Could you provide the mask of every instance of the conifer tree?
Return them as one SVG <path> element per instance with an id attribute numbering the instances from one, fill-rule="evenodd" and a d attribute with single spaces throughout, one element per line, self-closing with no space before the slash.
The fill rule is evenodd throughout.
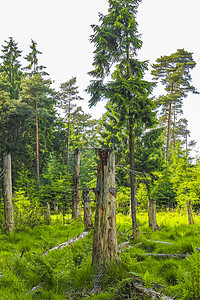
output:
<path id="1" fill-rule="evenodd" d="M 68 165 L 69 153 L 70 138 L 71 120 L 72 113 L 75 109 L 76 105 L 77 104 L 73 103 L 75 100 L 84 100 L 79 96 L 78 87 L 77 85 L 76 87 L 76 77 L 72 77 L 69 81 L 66 82 L 61 84 L 60 87 L 59 98 L 59 102 L 58 106 L 62 109 L 65 115 L 64 117 L 64 121 L 65 119 L 67 123 L 67 155 L 66 162 Z"/>
<path id="2" fill-rule="evenodd" d="M 22 50 L 21 52 L 18 48 L 18 42 L 17 44 L 11 36 L 8 41 L 5 41 L 5 45 L 2 46 L 2 54 L 0 57 L 2 60 L 2 62 L 0 66 L 0 73 L 4 72 L 8 75 L 8 79 L 10 83 L 10 94 L 12 99 L 17 99 L 19 94 L 20 88 L 20 84 L 22 76 L 21 65 L 22 64 L 18 61 L 21 56 Z"/>
<path id="3" fill-rule="evenodd" d="M 165 152 L 166 160 L 168 160 L 169 145 L 170 137 L 171 124 L 172 114 L 174 115 L 173 122 L 175 128 L 176 115 L 182 113 L 183 99 L 187 97 L 188 92 L 196 92 L 195 88 L 191 84 L 191 80 L 192 80 L 190 72 L 195 66 L 196 64 L 193 59 L 192 53 L 188 52 L 183 49 L 178 49 L 175 53 L 168 56 L 163 56 L 157 59 L 156 63 L 153 66 L 152 74 L 156 80 L 161 82 L 164 86 L 167 94 L 159 97 L 158 105 L 162 108 L 165 118 L 167 121 L 166 144 Z M 175 139 L 173 139 L 174 143 L 175 145 Z"/>
<path id="4" fill-rule="evenodd" d="M 42 66 L 38 64 L 38 55 L 43 53 L 36 49 L 37 44 L 35 41 L 31 40 L 31 44 L 30 46 L 31 52 L 24 58 L 28 61 L 29 65 L 23 69 L 27 70 L 28 74 L 30 77 L 34 77 L 36 74 L 40 74 L 40 76 L 44 75 L 48 75 L 49 74 L 43 71 L 46 67 Z M 34 94 L 33 96 L 35 103 L 35 126 L 36 146 L 36 172 L 37 180 L 39 177 L 39 135 L 38 120 L 38 116 L 37 112 L 38 108 L 38 99 L 37 99 Z"/>
<path id="5" fill-rule="evenodd" d="M 134 166 L 134 132 L 135 128 L 144 126 L 151 126 L 153 115 L 153 104 L 149 97 L 152 88 L 151 84 L 143 79 L 144 71 L 147 64 L 139 62 L 135 57 L 137 52 L 142 45 L 137 29 L 136 14 L 140 0 L 108 0 L 109 6 L 108 15 L 99 15 L 100 25 L 92 25 L 94 33 L 91 37 L 91 42 L 95 45 L 94 58 L 93 64 L 94 68 L 89 74 L 95 78 L 88 87 L 88 91 L 91 95 L 90 105 L 93 106 L 100 100 L 107 99 L 112 103 L 116 103 L 116 108 L 120 114 L 119 127 L 126 124 L 129 134 L 129 154 L 130 174 L 131 196 L 133 232 L 135 237 L 139 234 L 136 216 L 135 190 Z M 116 70 L 112 73 L 111 68 L 114 64 Z M 112 74 L 112 81 L 108 81 L 108 76 Z"/>
<path id="6" fill-rule="evenodd" d="M 37 44 L 35 41 L 31 40 L 31 44 L 30 47 L 31 51 L 25 58 L 29 64 L 24 68 L 30 76 L 32 76 L 37 73 L 41 74 L 42 75 L 49 75 L 48 73 L 43 70 L 47 68 L 39 64 L 38 55 L 43 53 L 41 52 L 36 48 Z"/>

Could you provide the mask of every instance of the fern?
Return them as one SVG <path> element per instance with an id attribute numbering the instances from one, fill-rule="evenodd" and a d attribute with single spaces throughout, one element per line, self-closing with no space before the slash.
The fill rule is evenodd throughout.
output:
<path id="1" fill-rule="evenodd" d="M 187 257 L 187 260 L 189 264 L 189 269 L 191 277 L 191 284 L 193 293 L 195 298 L 198 299 L 200 298 L 200 254 L 198 250 L 194 249 L 193 255 Z"/>

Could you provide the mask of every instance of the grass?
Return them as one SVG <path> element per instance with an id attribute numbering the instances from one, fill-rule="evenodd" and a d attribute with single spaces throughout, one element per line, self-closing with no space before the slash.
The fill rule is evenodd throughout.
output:
<path id="1" fill-rule="evenodd" d="M 121 261 L 105 267 L 104 275 L 101 280 L 102 292 L 97 295 L 90 295 L 93 287 L 96 271 L 91 265 L 92 247 L 92 231 L 83 239 L 67 247 L 49 252 L 45 257 L 44 252 L 80 234 L 85 229 L 81 220 L 76 222 L 68 219 L 62 225 L 62 220 L 54 219 L 51 225 L 42 225 L 31 228 L 25 228 L 8 235 L 0 234 L 0 299 L 45 299 L 49 300 L 54 299 L 114 299 L 138 299 L 131 282 L 136 279 L 143 283 L 143 285 L 149 288 L 156 286 L 157 290 L 163 290 L 166 295 L 180 299 L 198 299 L 200 292 L 200 256 L 194 247 L 200 247 L 200 218 L 195 216 L 195 224 L 188 226 L 186 213 L 178 211 L 158 212 L 157 221 L 163 231 L 152 232 L 148 226 L 147 212 L 138 212 L 138 221 L 140 232 L 140 240 L 135 241 L 131 237 L 131 221 L 129 216 L 117 214 L 118 244 L 129 241 L 131 246 L 120 253 Z M 194 254 L 186 259 L 161 259 L 142 255 L 142 253 L 175 253 Z M 172 245 L 155 243 L 154 241 L 162 241 L 172 243 Z"/>

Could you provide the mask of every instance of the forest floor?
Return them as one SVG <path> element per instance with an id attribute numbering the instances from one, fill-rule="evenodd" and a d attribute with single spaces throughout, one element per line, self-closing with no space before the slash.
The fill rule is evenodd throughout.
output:
<path id="1" fill-rule="evenodd" d="M 194 216 L 195 224 L 188 226 L 186 212 L 180 211 L 158 212 L 157 220 L 162 231 L 152 232 L 148 226 L 148 217 L 146 212 L 137 213 L 140 233 L 140 239 L 134 241 L 131 236 L 131 217 L 120 214 L 117 215 L 117 227 L 118 245 L 124 244 L 119 248 L 121 261 L 104 267 L 103 274 L 100 279 L 100 294 L 91 294 L 96 278 L 97 270 L 91 265 L 93 229 L 84 237 L 69 245 L 49 252 L 49 250 L 78 236 L 84 231 L 84 225 L 81 220 L 75 221 L 66 218 L 63 225 L 61 216 L 52 216 L 51 224 L 32 227 L 25 227 L 10 234 L 0 234 L 0 299 L 5 300 L 20 299 L 44 299 L 48 300 L 61 299 L 90 299 L 94 300 L 101 299 L 108 299 L 112 300 L 127 299 L 200 299 L 200 252 L 195 248 L 200 248 L 200 216 Z M 168 256 L 161 256 L 157 254 L 168 254 Z M 169 254 L 179 254 L 173 256 Z"/>

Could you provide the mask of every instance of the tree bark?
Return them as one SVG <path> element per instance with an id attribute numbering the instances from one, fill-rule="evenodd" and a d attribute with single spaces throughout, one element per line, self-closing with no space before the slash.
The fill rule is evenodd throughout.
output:
<path id="1" fill-rule="evenodd" d="M 91 211 L 91 205 L 90 198 L 89 189 L 85 188 L 82 193 L 82 195 L 84 206 L 84 217 L 85 231 L 89 231 L 92 227 L 93 229 L 93 225 L 91 217 L 92 216 Z"/>
<path id="2" fill-rule="evenodd" d="M 70 137 L 70 126 L 71 112 L 70 102 L 69 100 L 68 107 L 68 124 L 67 122 L 68 126 L 68 130 L 67 143 L 67 155 L 66 164 L 68 164 L 69 158 L 69 151 Z"/>
<path id="3" fill-rule="evenodd" d="M 109 149 L 103 150 L 99 148 L 96 152 L 100 157 L 97 173 L 96 203 L 96 209 L 94 231 L 93 244 L 92 263 L 100 266 L 113 260 L 119 260 L 118 248 L 117 248 L 116 225 L 116 198 L 117 190 L 115 186 L 115 154 L 113 150 Z"/>
<path id="4" fill-rule="evenodd" d="M 38 123 L 37 108 L 37 100 L 35 100 L 35 109 L 36 115 L 35 119 L 36 125 L 36 178 L 39 179 L 39 144 L 38 129 Z"/>
<path id="5" fill-rule="evenodd" d="M 156 216 L 156 201 L 152 199 L 149 197 L 148 205 L 149 219 L 149 226 L 153 231 L 160 230 L 160 228 L 157 223 Z"/>
<path id="6" fill-rule="evenodd" d="M 130 161 L 130 170 L 131 170 L 130 174 L 130 178 L 131 196 L 131 212 L 132 222 L 133 234 L 134 238 L 139 238 L 140 235 L 137 223 L 136 214 L 136 202 L 135 191 L 136 193 L 135 185 L 136 185 L 135 181 L 135 177 L 133 171 L 134 167 L 133 152 L 133 129 L 132 125 L 129 125 L 129 143 Z"/>
<path id="7" fill-rule="evenodd" d="M 188 220 L 188 225 L 194 224 L 194 222 L 192 208 L 191 200 L 189 200 L 188 204 L 187 202 L 187 206 Z"/>
<path id="8" fill-rule="evenodd" d="M 11 165 L 11 156 L 10 154 L 6 154 L 4 157 L 3 162 L 4 176 L 4 209 L 5 227 L 6 227 L 5 230 L 6 232 L 10 232 L 14 230 L 14 219 L 13 212 L 12 193 L 12 184 Z"/>
<path id="9" fill-rule="evenodd" d="M 169 145 L 170 128 L 171 117 L 172 101 L 173 100 L 170 100 L 169 105 L 168 112 L 167 127 L 166 142 L 166 147 L 165 151 L 166 161 L 168 161 Z M 171 92 L 171 96 L 173 93 L 173 85 L 172 83 Z"/>
<path id="10" fill-rule="evenodd" d="M 74 159 L 74 166 L 73 183 L 72 202 L 72 218 L 74 219 L 81 218 L 81 214 L 80 199 L 81 198 L 80 191 L 80 151 L 78 148 L 75 150 Z"/>

